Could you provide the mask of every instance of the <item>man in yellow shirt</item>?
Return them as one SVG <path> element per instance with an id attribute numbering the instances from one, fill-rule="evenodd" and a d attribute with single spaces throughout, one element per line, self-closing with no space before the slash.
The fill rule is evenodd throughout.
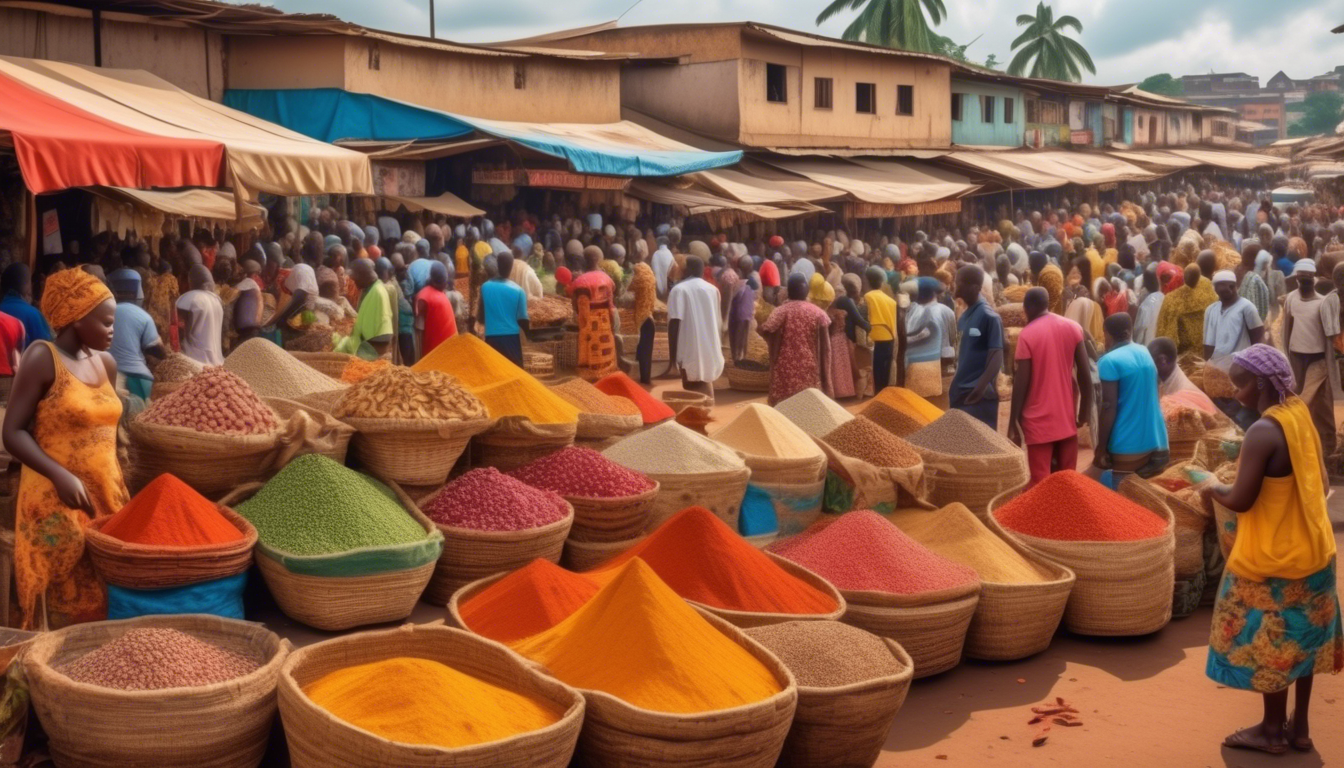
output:
<path id="1" fill-rule="evenodd" d="M 871 330 L 868 334 L 874 343 L 873 355 L 874 391 L 879 392 L 888 386 L 890 382 L 897 324 L 897 303 L 893 298 L 885 294 L 882 289 L 886 283 L 887 277 L 884 271 L 876 267 L 870 267 L 865 274 L 870 291 L 865 296 Z"/>

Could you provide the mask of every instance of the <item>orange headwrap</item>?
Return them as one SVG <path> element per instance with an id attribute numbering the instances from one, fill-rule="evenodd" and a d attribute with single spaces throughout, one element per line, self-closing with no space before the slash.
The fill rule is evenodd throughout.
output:
<path id="1" fill-rule="evenodd" d="M 105 301 L 114 298 L 108 287 L 94 276 L 76 267 L 57 272 L 47 277 L 41 303 L 41 309 L 53 330 L 58 332 L 83 318 Z"/>

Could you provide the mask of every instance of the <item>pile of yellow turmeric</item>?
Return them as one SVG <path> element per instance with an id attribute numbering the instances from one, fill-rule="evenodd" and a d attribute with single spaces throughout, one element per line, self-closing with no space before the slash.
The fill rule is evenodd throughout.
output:
<path id="1" fill-rule="evenodd" d="M 341 720 L 395 742 L 455 748 L 496 741 L 545 728 L 559 721 L 564 714 L 547 702 L 497 686 L 435 661 L 419 658 L 399 657 L 337 670 L 302 688 L 306 696 Z"/>
<path id="2" fill-rule="evenodd" d="M 603 691 L 642 709 L 672 713 L 696 713 L 721 710 L 761 701 L 783 690 L 773 673 L 747 650 L 714 627 L 665 584 L 643 560 L 636 558 L 625 564 L 595 596 L 565 620 L 544 632 L 510 644 L 518 653 L 546 667 L 553 676 L 577 688 Z"/>
<path id="3" fill-rule="evenodd" d="M 441 344 L 413 366 L 414 371 L 434 370 L 452 375 L 464 384 L 472 394 L 484 403 L 492 418 L 511 416 L 523 417 L 536 424 L 569 424 L 577 422 L 580 411 L 474 335 L 460 333 Z"/>

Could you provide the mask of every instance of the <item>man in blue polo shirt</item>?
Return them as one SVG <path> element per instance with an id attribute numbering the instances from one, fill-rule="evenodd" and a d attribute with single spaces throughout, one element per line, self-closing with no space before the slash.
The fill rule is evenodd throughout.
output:
<path id="1" fill-rule="evenodd" d="M 48 341 L 52 338 L 49 326 L 42 314 L 31 302 L 32 296 L 32 288 L 29 269 L 24 263 L 13 263 L 6 268 L 0 278 L 0 289 L 3 293 L 3 297 L 0 301 L 0 311 L 17 319 L 23 324 L 26 338 L 25 346 L 36 341 Z"/>
<path id="2" fill-rule="evenodd" d="M 986 274 L 979 266 L 969 265 L 961 267 L 956 276 L 955 296 L 965 302 L 967 309 L 958 322 L 960 349 L 957 369 L 949 391 L 950 407 L 962 410 L 996 430 L 999 412 L 999 399 L 994 382 L 1003 365 L 1003 334 L 1001 317 L 985 302 L 982 290 Z"/>
<path id="3" fill-rule="evenodd" d="M 1108 352 L 1099 360 L 1098 369 L 1102 385 L 1102 399 L 1098 437 L 1091 474 L 1100 474 L 1107 470 L 1112 470 L 1112 487 L 1116 488 L 1125 475 L 1137 472 L 1141 477 L 1150 478 L 1165 469 L 1170 457 L 1167 430 L 1160 406 L 1157 366 L 1147 348 L 1131 341 L 1132 321 L 1127 313 L 1116 313 L 1105 319 L 1104 328 Z"/>
<path id="4" fill-rule="evenodd" d="M 529 328 L 529 319 L 526 296 L 522 289 L 510 280 L 514 260 L 511 253 L 504 251 L 496 254 L 497 272 L 492 278 L 481 285 L 477 321 L 483 323 L 486 343 L 522 368 L 523 364 L 521 333 Z"/>

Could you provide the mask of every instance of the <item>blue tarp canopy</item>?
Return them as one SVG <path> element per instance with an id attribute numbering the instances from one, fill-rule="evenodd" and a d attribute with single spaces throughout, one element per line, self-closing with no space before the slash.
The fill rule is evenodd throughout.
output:
<path id="1" fill-rule="evenodd" d="M 228 90 L 223 103 L 321 141 L 449 141 L 480 133 L 506 140 L 535 151 L 566 160 L 574 172 L 629 177 L 662 177 L 682 175 L 733 165 L 741 161 L 742 151 L 712 152 L 698 150 L 628 121 L 603 124 L 528 123 L 490 120 L 449 113 L 377 96 L 334 89 L 293 89 L 289 90 Z"/>

